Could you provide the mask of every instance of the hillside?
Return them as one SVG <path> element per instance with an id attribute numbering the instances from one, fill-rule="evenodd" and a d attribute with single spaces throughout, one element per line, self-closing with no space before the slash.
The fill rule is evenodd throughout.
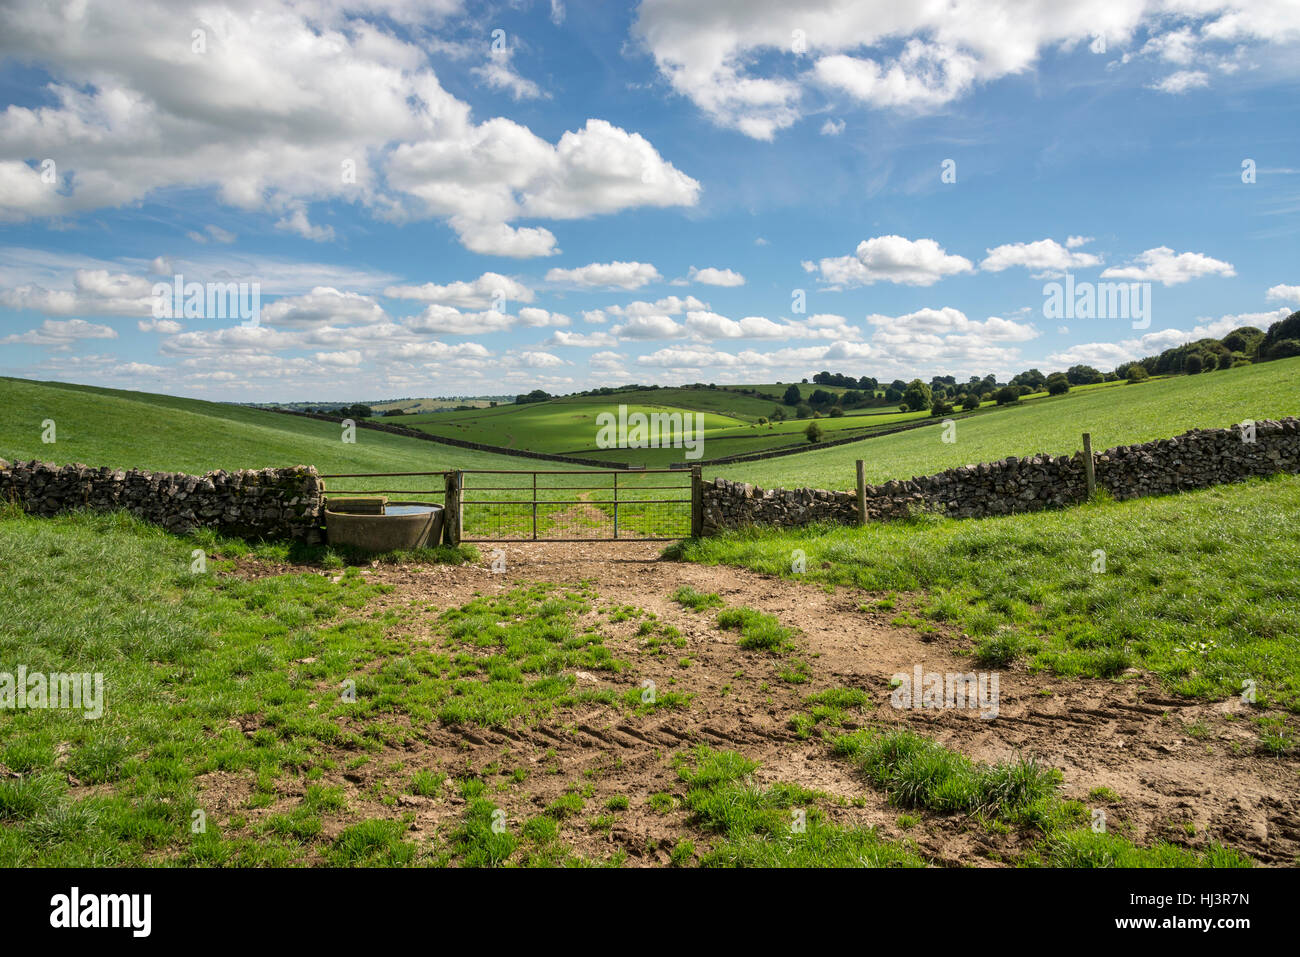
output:
<path id="1" fill-rule="evenodd" d="M 521 468 L 524 460 L 446 446 L 359 428 L 355 444 L 343 444 L 339 425 L 245 407 L 148 393 L 131 392 L 60 383 L 0 378 L 0 457 L 8 460 L 35 459 L 61 464 L 69 462 L 197 473 L 212 470 L 312 464 L 324 472 L 441 470 L 455 468 Z M 41 442 L 42 421 L 55 420 L 57 441 L 52 445 Z"/>
<path id="2" fill-rule="evenodd" d="M 1074 390 L 1063 396 L 1041 398 L 957 422 L 956 443 L 943 443 L 938 421 L 926 427 L 805 454 L 707 469 L 705 473 L 769 487 L 806 486 L 843 489 L 853 487 L 856 459 L 864 459 L 868 483 L 934 473 L 950 467 L 1036 453 L 1069 454 L 1081 447 L 1081 432 L 1090 431 L 1095 450 L 1175 435 L 1193 428 L 1223 427 L 1248 419 L 1278 418 L 1300 413 L 1300 357 L 1193 376 L 1177 376 L 1138 384 Z"/>

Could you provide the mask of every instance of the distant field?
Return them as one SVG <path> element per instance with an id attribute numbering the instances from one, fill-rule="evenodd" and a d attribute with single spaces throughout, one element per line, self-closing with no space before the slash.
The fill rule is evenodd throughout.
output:
<path id="1" fill-rule="evenodd" d="M 221 403 L 73 385 L 0 378 L 0 458 L 185 472 L 198 475 L 210 470 L 314 465 L 322 473 L 357 473 L 468 470 L 566 470 L 564 465 L 449 446 L 362 428 L 356 430 L 356 444 L 344 444 L 339 424 Z M 539 531 L 561 525 L 576 527 L 582 535 L 593 535 L 612 514 L 612 476 L 587 476 L 580 483 L 559 473 L 538 476 L 543 499 L 582 500 L 582 505 L 539 506 Z M 398 476 L 361 479 L 329 479 L 326 487 L 338 491 L 386 491 L 394 499 L 441 502 L 441 495 L 426 492 L 443 488 L 441 477 Z M 467 535 L 531 533 L 532 508 L 508 505 L 467 511 Z M 689 516 L 682 525 L 679 507 L 621 505 L 619 527 L 628 532 L 654 533 L 671 522 L 672 533 L 689 533 Z M 531 496 L 531 490 L 511 489 L 525 480 L 515 476 L 471 474 L 465 481 L 473 499 L 514 502 Z M 620 500 L 675 498 L 686 493 L 656 490 L 688 481 L 684 475 L 626 476 L 620 483 Z M 41 442 L 43 420 L 55 421 L 56 443 Z M 562 490 L 562 485 L 598 485 L 592 490 Z M 404 496 L 400 490 L 420 490 Z"/>
<path id="2" fill-rule="evenodd" d="M 755 399 L 733 390 L 750 388 L 783 392 L 784 386 L 756 386 L 720 386 L 715 389 L 666 389 L 629 391 L 607 396 L 574 396 L 520 405 L 404 416 L 386 420 L 434 434 L 504 448 L 521 448 L 654 468 L 698 462 L 702 456 L 688 458 L 682 448 L 643 449 L 597 448 L 597 416 L 604 411 L 616 414 L 621 404 L 630 412 L 698 412 L 705 416 L 704 461 L 789 448 L 802 449 L 809 446 L 804 434 L 811 420 L 795 418 L 794 408 L 776 401 Z M 930 410 L 900 412 L 896 405 L 852 409 L 839 417 L 822 416 L 816 420 L 827 441 L 867 436 L 904 423 L 930 421 Z M 1124 383 L 1101 383 L 1072 390 L 1071 397 L 1122 387 Z M 777 406 L 789 417 L 785 421 L 758 423 L 759 418 L 769 418 Z M 1050 398 L 1045 391 L 1022 397 L 1022 403 L 1033 403 Z M 1001 414 L 994 402 L 985 402 L 980 411 Z M 806 398 L 816 386 L 800 385 Z M 835 394 L 846 390 L 839 387 L 824 387 Z"/>
<path id="3" fill-rule="evenodd" d="M 805 486 L 846 489 L 854 485 L 855 459 L 863 458 L 869 483 L 929 474 L 952 467 L 1035 453 L 1069 454 L 1081 447 L 1081 432 L 1091 431 L 1093 446 L 1097 450 L 1174 435 L 1195 428 L 1221 428 L 1245 420 L 1300 415 L 1300 357 L 1194 376 L 1178 376 L 1137 384 L 1073 390 L 1065 396 L 1045 397 L 957 422 L 955 444 L 942 443 L 940 424 L 805 454 L 707 469 L 705 473 L 769 487 Z"/>

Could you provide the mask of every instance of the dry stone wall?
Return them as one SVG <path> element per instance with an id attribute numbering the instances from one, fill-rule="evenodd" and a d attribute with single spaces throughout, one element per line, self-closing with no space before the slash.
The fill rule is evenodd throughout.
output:
<path id="1" fill-rule="evenodd" d="M 320 540 L 323 485 L 314 467 L 209 472 L 204 475 L 90 467 L 78 464 L 59 466 L 33 461 L 10 464 L 0 459 L 0 501 L 14 501 L 30 514 L 49 516 L 72 509 L 124 509 L 173 533 L 184 534 L 204 527 L 243 537 L 295 539 L 313 543 Z"/>
<path id="2" fill-rule="evenodd" d="M 1113 448 L 1094 456 L 1096 485 L 1117 500 L 1182 491 L 1282 472 L 1300 473 L 1300 419 L 1255 422 L 1253 438 L 1244 427 L 1190 431 L 1174 438 Z M 955 517 L 981 517 L 1039 510 L 1081 502 L 1086 498 L 1086 473 L 1081 451 L 1072 456 L 1038 455 L 958 467 L 933 475 L 866 486 L 866 506 L 869 520 L 895 519 L 920 510 L 940 511 Z M 857 493 L 811 489 L 764 489 L 719 478 L 703 485 L 703 530 L 706 535 L 746 525 L 798 526 L 818 521 L 854 524 L 858 521 Z"/>

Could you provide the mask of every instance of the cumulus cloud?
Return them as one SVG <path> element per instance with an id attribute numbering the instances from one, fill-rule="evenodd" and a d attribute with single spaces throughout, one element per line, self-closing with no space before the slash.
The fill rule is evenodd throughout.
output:
<path id="1" fill-rule="evenodd" d="M 61 349 L 68 348 L 79 340 L 90 339 L 117 339 L 117 332 L 109 326 L 91 323 L 81 319 L 59 320 L 46 319 L 39 327 L 20 334 L 12 334 L 0 340 L 4 344 L 24 344 L 51 347 Z"/>
<path id="2" fill-rule="evenodd" d="M 746 280 L 743 275 L 730 269 L 709 267 L 701 269 L 691 266 L 688 272 L 688 278 L 692 281 L 708 285 L 727 287 L 734 287 L 744 285 Z"/>
<path id="3" fill-rule="evenodd" d="M 838 288 L 866 285 L 881 281 L 928 287 L 944 277 L 973 271 L 973 264 L 962 256 L 949 254 L 933 239 L 910 240 L 902 236 L 886 235 L 862 241 L 852 256 L 825 258 L 814 264 L 805 262 L 805 270 L 819 272 L 823 281 Z"/>
<path id="4" fill-rule="evenodd" d="M 689 206 L 697 203 L 700 185 L 662 157 L 646 139 L 595 117 L 551 143 L 520 124 L 500 117 L 475 122 L 468 105 L 447 91 L 430 65 L 428 49 L 440 47 L 437 20 L 454 5 L 410 5 L 369 0 L 355 4 L 272 0 L 209 5 L 140 0 L 125 18 L 111 0 L 81 0 L 52 17 L 42 0 L 15 0 L 0 7 L 0 54 L 15 54 L 54 78 L 41 105 L 12 105 L 0 115 L 0 136 L 9 157 L 0 162 L 0 222 L 63 216 L 136 203 L 166 189 L 214 187 L 220 203 L 269 215 L 278 228 L 318 242 L 333 238 L 334 228 L 312 220 L 312 203 L 350 202 L 383 220 L 444 219 L 476 253 L 523 257 L 555 254 L 556 237 L 542 226 L 516 227 L 518 218 L 572 219 L 646 206 Z M 177 40 L 176 23 L 203 24 L 203 50 Z M 428 40 L 407 41 L 384 25 L 387 18 L 419 26 Z M 46 157 L 58 157 L 51 183 L 38 166 Z M 195 236 L 223 241 L 211 228 Z"/>
<path id="5" fill-rule="evenodd" d="M 1198 253 L 1188 252 L 1177 254 L 1171 248 L 1163 246 L 1147 250 L 1137 256 L 1132 263 L 1125 266 L 1109 267 L 1101 273 L 1102 278 L 1109 278 L 1159 282 L 1167 286 L 1177 285 L 1196 278 L 1213 275 L 1232 277 L 1236 275 L 1234 267 L 1229 263 Z"/>
<path id="6" fill-rule="evenodd" d="M 1062 368 L 1081 363 L 1104 369 L 1110 369 L 1120 364 L 1144 358 L 1183 344 L 1205 338 L 1220 338 L 1235 329 L 1245 326 L 1253 326 L 1266 330 L 1270 324 L 1286 317 L 1289 310 L 1282 308 L 1272 312 L 1233 314 L 1202 322 L 1188 330 L 1170 328 L 1147 333 L 1140 337 L 1113 342 L 1094 342 L 1077 344 L 1049 355 L 1046 361 Z"/>
<path id="7" fill-rule="evenodd" d="M 675 338 L 684 334 L 685 327 L 666 315 L 637 315 L 630 318 L 625 322 L 612 328 L 612 333 L 623 339 L 645 340 Z"/>
<path id="8" fill-rule="evenodd" d="M 1300 285 L 1289 285 L 1279 284 L 1269 288 L 1266 293 L 1266 298 L 1271 301 L 1280 301 L 1294 305 L 1300 305 Z"/>
<path id="9" fill-rule="evenodd" d="M 551 268 L 546 275 L 546 281 L 588 288 L 619 288 L 629 290 L 640 288 L 652 282 L 661 281 L 662 277 L 657 269 L 650 263 L 613 261 L 609 263 L 593 263 L 573 269 Z"/>
<path id="10" fill-rule="evenodd" d="M 1071 252 L 1068 245 L 1064 247 L 1050 238 L 1027 243 L 1004 244 L 987 250 L 988 256 L 979 264 L 982 271 L 999 272 L 1012 267 L 1022 267 L 1032 270 L 1036 278 L 1062 274 L 1068 270 L 1092 267 L 1101 264 L 1100 257 L 1084 252 Z M 1081 237 L 1070 237 L 1075 241 Z"/>
<path id="11" fill-rule="evenodd" d="M 330 287 L 317 287 L 308 294 L 284 298 L 262 307 L 260 321 L 268 325 L 283 328 L 379 322 L 386 318 L 383 308 L 371 297 Z"/>
<path id="12" fill-rule="evenodd" d="M 1153 89 L 1170 94 L 1181 94 L 1193 89 L 1209 86 L 1209 75 L 1202 71 L 1193 71 L 1183 70 L 1169 75 L 1152 85 Z"/>
<path id="13" fill-rule="evenodd" d="M 1239 0 L 1137 0 L 1122 4 L 1101 0 L 1021 5 L 1012 16 L 979 0 L 957 0 L 936 4 L 900 4 L 890 0 L 751 0 L 745 3 L 700 4 L 695 0 L 641 0 L 633 32 L 674 90 L 692 101 L 714 123 L 766 141 L 810 112 L 807 102 L 818 89 L 872 108 L 913 112 L 944 107 L 983 84 L 1032 71 L 1046 51 L 1102 41 L 1121 46 L 1142 32 L 1153 38 L 1144 54 L 1177 64 L 1190 64 L 1209 45 L 1230 48 L 1293 42 L 1300 37 L 1300 9 L 1288 3 L 1247 4 Z M 1194 36 L 1187 21 L 1196 21 Z"/>
<path id="14" fill-rule="evenodd" d="M 531 302 L 535 299 L 533 290 L 525 284 L 495 272 L 486 272 L 471 282 L 457 281 L 446 284 L 427 283 L 420 285 L 392 285 L 383 289 L 383 295 L 390 298 L 414 300 L 451 306 L 462 309 L 487 309 L 495 305 L 502 305 L 508 301 Z"/>

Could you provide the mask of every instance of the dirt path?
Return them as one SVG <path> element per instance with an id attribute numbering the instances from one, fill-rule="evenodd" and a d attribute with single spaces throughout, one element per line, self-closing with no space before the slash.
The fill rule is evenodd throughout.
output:
<path id="1" fill-rule="evenodd" d="M 1256 753 L 1257 730 L 1240 701 L 1208 703 L 1171 697 L 1155 679 L 1131 672 L 1121 681 L 1062 679 L 1017 666 L 999 671 L 999 714 L 991 720 L 964 709 L 896 709 L 890 705 L 890 678 L 898 672 L 969 672 L 974 666 L 960 653 L 974 644 L 958 631 L 927 634 L 890 624 L 900 611 L 862 610 L 867 593 L 768 577 L 744 570 L 661 561 L 658 543 L 506 543 L 504 573 L 490 571 L 493 545 L 480 546 L 484 560 L 476 566 L 375 566 L 367 574 L 394 587 L 380 603 L 447 608 L 527 582 L 593 583 L 603 607 L 633 605 L 680 629 L 686 645 L 660 657 L 645 654 L 631 622 L 616 627 L 601 619 L 607 647 L 635 667 L 617 683 L 578 672 L 578 680 L 622 692 L 645 681 L 694 695 L 689 708 L 611 720 L 609 707 L 559 716 L 551 723 L 507 730 L 429 727 L 424 742 L 401 756 L 406 765 L 487 765 L 507 749 L 551 773 L 531 775 L 520 799 L 533 806 L 506 806 L 513 817 L 536 814 L 574 780 L 596 782 L 595 807 L 617 794 L 632 802 L 611 831 L 565 834 L 579 853 L 608 855 L 611 843 L 627 849 L 632 863 L 664 863 L 684 816 L 651 813 L 643 800 L 655 792 L 682 793 L 669 759 L 675 750 L 701 743 L 736 750 L 762 763 L 759 778 L 788 781 L 857 801 L 830 813 L 842 821 L 874 825 L 887 837 L 912 841 L 931 859 L 950 864 L 992 863 L 1025 849 L 1019 837 L 990 832 L 959 816 L 924 815 L 922 825 L 903 831 L 898 811 L 814 736 L 801 741 L 788 724 L 808 693 L 834 687 L 859 687 L 873 697 L 865 721 L 910 727 L 976 759 L 992 761 L 1031 755 L 1064 772 L 1064 795 L 1105 811 L 1108 827 L 1146 846 L 1159 839 L 1200 848 L 1213 839 L 1244 851 L 1263 863 L 1289 865 L 1300 859 L 1300 799 L 1296 798 L 1297 762 Z M 728 605 L 749 605 L 801 630 L 794 655 L 779 656 L 739 649 L 735 632 L 717 629 L 712 612 L 691 612 L 669 598 L 681 584 L 719 594 Z M 412 797 L 403 800 L 417 811 L 416 829 L 439 826 L 457 808 Z M 808 682 L 792 685 L 778 676 L 795 658 L 807 663 Z M 349 779 L 358 794 L 373 782 L 365 771 Z M 1088 797 L 1095 788 L 1108 788 L 1115 799 Z"/>

